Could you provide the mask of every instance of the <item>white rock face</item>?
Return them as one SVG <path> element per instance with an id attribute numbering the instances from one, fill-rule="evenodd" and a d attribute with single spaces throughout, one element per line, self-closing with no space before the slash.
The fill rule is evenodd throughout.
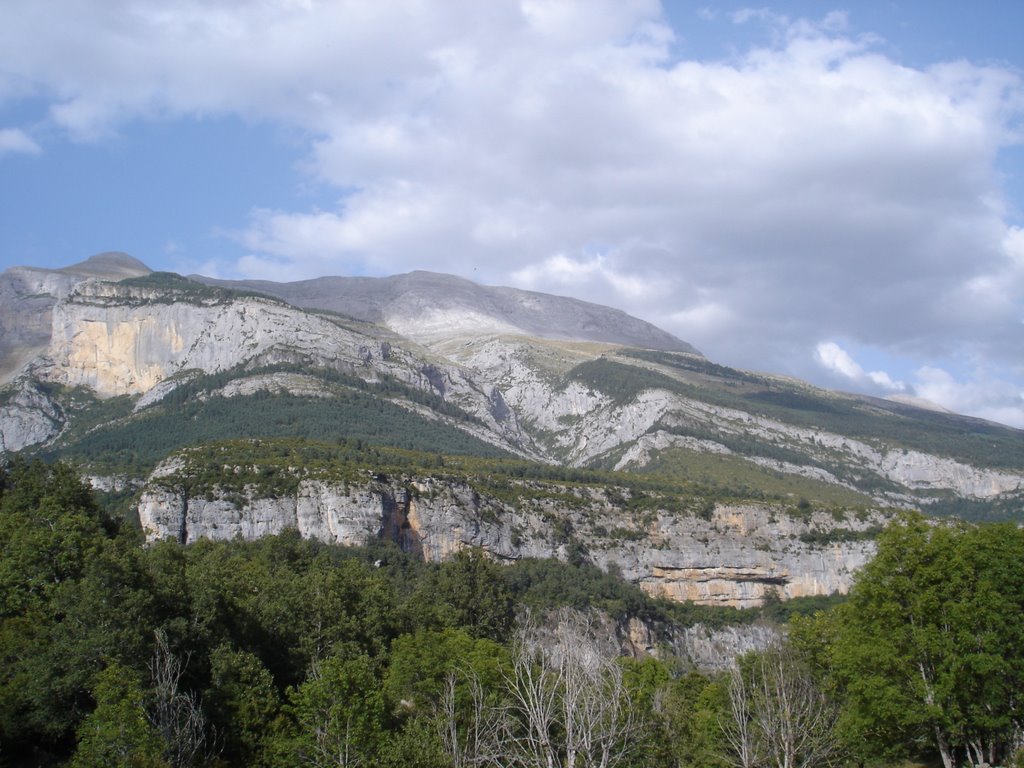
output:
<path id="1" fill-rule="evenodd" d="M 580 436 L 570 454 L 572 462 L 580 465 L 620 445 L 631 445 L 615 465 L 619 470 L 645 465 L 656 452 L 673 447 L 722 454 L 731 453 L 726 447 L 713 441 L 673 435 L 653 428 L 656 424 L 688 418 L 728 434 L 751 434 L 773 445 L 797 445 L 801 452 L 826 462 L 835 462 L 837 453 L 846 467 L 877 475 L 912 490 L 951 491 L 964 497 L 985 499 L 1024 488 L 1024 474 L 974 467 L 955 460 L 914 451 L 872 446 L 862 441 L 824 431 L 804 429 L 744 412 L 718 407 L 657 390 L 646 390 L 624 407 L 607 406 L 594 411 L 577 426 Z M 823 468 L 778 461 L 770 457 L 746 457 L 754 463 L 774 470 L 850 487 Z"/>
<path id="2" fill-rule="evenodd" d="M 22 378 L 8 403 L 0 408 L 0 453 L 7 451 L 18 451 L 25 447 L 46 441 L 59 433 L 63 423 L 63 415 L 53 402 L 27 379 Z"/>
<path id="3" fill-rule="evenodd" d="M 762 651 L 780 639 L 779 631 L 774 627 L 763 625 L 735 625 L 716 628 L 710 628 L 702 624 L 697 624 L 675 633 L 671 640 L 671 647 L 678 658 L 688 660 L 698 669 L 705 672 L 722 672 L 734 665 L 737 658 L 750 651 Z"/>
<path id="4" fill-rule="evenodd" d="M 140 408 L 157 402 L 193 372 L 216 373 L 243 364 L 297 363 L 344 371 L 373 382 L 384 374 L 415 388 L 436 393 L 478 417 L 490 432 L 514 450 L 522 437 L 515 413 L 508 409 L 497 389 L 482 387 L 457 366 L 424 362 L 428 352 L 411 353 L 401 346 L 353 330 L 327 316 L 308 313 L 268 299 L 249 297 L 227 300 L 185 299 L 157 290 L 90 281 L 80 285 L 53 308 L 53 330 L 45 361 L 38 366 L 42 377 L 71 387 L 84 386 L 102 396 L 142 394 Z M 229 384 L 221 394 L 228 396 L 262 390 L 287 390 L 302 394 L 320 395 L 324 390 L 309 377 L 276 374 L 270 377 L 252 378 Z"/>
<path id="5" fill-rule="evenodd" d="M 366 345 L 366 337 L 360 337 L 319 316 L 308 315 L 269 300 L 249 298 L 223 303 L 200 304 L 185 302 L 157 303 L 155 296 L 142 292 L 128 292 L 111 284 L 87 284 L 71 297 L 54 308 L 52 337 L 48 354 L 51 361 L 50 378 L 68 386 L 86 386 L 101 396 L 144 393 L 177 372 L 193 368 L 208 373 L 218 372 L 255 358 L 287 357 L 289 351 L 300 352 L 317 360 L 363 365 L 365 361 L 359 354 L 359 348 Z"/>
<path id="6" fill-rule="evenodd" d="M 651 594 L 711 605 L 754 606 L 773 594 L 786 598 L 846 592 L 855 571 L 873 555 L 873 542 L 857 535 L 884 523 L 881 515 L 838 521 L 820 512 L 799 520 L 783 515 L 780 509 L 751 505 L 717 507 L 707 518 L 658 510 L 633 521 L 603 489 L 560 489 L 563 494 L 577 493 L 577 500 L 570 504 L 532 495 L 512 504 L 481 494 L 466 483 L 425 477 L 407 477 L 391 482 L 333 483 L 311 479 L 302 480 L 295 495 L 262 499 L 250 488 L 233 492 L 215 490 L 205 498 L 188 498 L 174 487 L 173 473 L 164 469 L 143 493 L 137 512 L 150 541 L 169 537 L 187 544 L 198 539 L 252 539 L 294 528 L 303 536 L 341 545 L 355 545 L 386 536 L 429 561 L 443 561 L 466 547 L 480 547 L 499 560 L 511 561 L 525 557 L 567 557 L 570 548 L 563 531 L 569 530 L 594 563 L 605 569 L 613 568 Z M 817 539 L 832 531 L 836 540 L 823 544 L 813 543 Z"/>
<path id="7" fill-rule="evenodd" d="M 735 437 L 752 436 L 774 446 L 787 446 L 827 466 L 839 461 L 849 470 L 891 481 L 911 491 L 951 491 L 963 497 L 985 499 L 1024 488 L 1024 473 L 977 468 L 949 458 L 877 445 L 822 430 L 798 427 L 752 413 L 719 406 L 658 389 L 647 389 L 622 404 L 575 381 L 565 381 L 562 375 L 577 362 L 593 359 L 607 346 L 566 345 L 549 354 L 549 361 L 536 341 L 494 337 L 434 346 L 464 364 L 475 378 L 500 389 L 506 402 L 533 436 L 538 437 L 560 461 L 583 467 L 602 455 L 624 448 L 614 467 L 621 470 L 645 466 L 658 452 L 675 447 L 705 453 L 730 454 L 729 448 L 713 440 L 672 434 L 659 425 L 704 425 L 707 431 Z M 820 466 L 781 461 L 770 457 L 746 456 L 742 457 L 765 468 L 850 488 L 850 484 Z M 899 495 L 879 496 L 880 503 L 900 503 Z"/>
<path id="8" fill-rule="evenodd" d="M 874 542 L 852 535 L 883 523 L 881 516 L 847 520 L 841 524 L 820 512 L 805 520 L 792 518 L 771 507 L 751 505 L 717 506 L 709 520 L 661 514 L 649 525 L 649 538 L 622 544 L 604 554 L 603 562 L 614 563 L 628 580 L 635 581 L 649 593 L 679 601 L 740 606 L 757 605 L 773 593 L 784 599 L 847 592 L 854 572 L 865 564 L 874 553 Z M 804 540 L 815 534 L 838 530 L 843 531 L 833 543 L 819 544 Z"/>
<path id="9" fill-rule="evenodd" d="M 363 489 L 351 496 L 343 489 L 312 482 L 303 482 L 294 497 L 268 498 L 248 498 L 240 505 L 233 499 L 214 496 L 210 498 L 187 498 L 182 492 L 159 487 L 149 489 L 141 498 L 138 509 L 141 526 L 149 540 L 173 539 L 183 543 L 192 543 L 200 539 L 219 540 L 252 540 L 294 529 L 305 537 L 346 546 L 362 545 L 381 536 L 384 514 L 382 496 Z"/>
<path id="10" fill-rule="evenodd" d="M 945 459 L 914 451 L 888 451 L 880 458 L 879 467 L 887 478 L 913 489 L 951 489 L 963 496 L 978 498 L 989 498 L 1003 493 L 1024 489 L 1024 479 L 1020 475 L 993 470 L 976 468 L 949 459 Z"/>
<path id="11" fill-rule="evenodd" d="M 331 393 L 325 386 L 322 381 L 312 376 L 290 373 L 273 373 L 242 378 L 233 380 L 216 392 L 223 397 L 250 396 L 262 391 L 273 393 L 287 393 L 301 397 L 329 397 Z"/>

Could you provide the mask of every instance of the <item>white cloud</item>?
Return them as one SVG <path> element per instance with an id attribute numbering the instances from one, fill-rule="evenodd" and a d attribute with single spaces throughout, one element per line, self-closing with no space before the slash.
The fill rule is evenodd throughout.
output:
<path id="1" fill-rule="evenodd" d="M 864 375 L 864 371 L 852 358 L 849 354 L 838 345 L 833 342 L 821 342 L 816 349 L 816 356 L 820 363 L 828 369 L 851 379 L 861 379 Z"/>
<path id="2" fill-rule="evenodd" d="M 875 371 L 867 372 L 852 358 L 848 352 L 834 342 L 820 342 L 815 349 L 815 355 L 817 362 L 827 370 L 837 374 L 853 383 L 864 385 L 869 382 L 876 387 L 888 392 L 903 392 L 907 387 L 903 382 L 893 380 L 889 374 L 883 371 Z"/>
<path id="3" fill-rule="evenodd" d="M 1024 391 L 1020 384 L 984 372 L 976 373 L 966 381 L 958 379 L 944 369 L 933 366 L 923 366 L 915 373 L 914 388 L 917 395 L 953 411 L 1006 424 L 1024 429 Z"/>
<path id="4" fill-rule="evenodd" d="M 597 292 L 602 288 L 610 289 L 612 293 L 628 300 L 640 302 L 662 297 L 666 289 L 666 281 L 655 278 L 649 279 L 639 275 L 619 271 L 611 258 L 599 255 L 576 259 L 562 254 L 556 254 L 540 263 L 529 265 L 511 274 L 512 281 L 525 288 L 550 292 L 560 292 L 568 288 L 597 284 L 590 292 Z"/>
<path id="5" fill-rule="evenodd" d="M 902 382 L 893 380 L 888 373 L 881 371 L 871 371 L 866 374 L 868 378 L 876 385 L 886 390 L 895 391 L 903 391 L 906 387 Z"/>
<path id="6" fill-rule="evenodd" d="M 1024 236 L 1009 220 L 997 165 L 1000 149 L 1017 141 L 1024 100 L 1022 78 L 1006 69 L 957 61 L 916 69 L 886 56 L 874 37 L 849 32 L 856 15 L 830 13 L 820 22 L 790 19 L 767 11 L 741 11 L 732 20 L 765 25 L 773 42 L 720 61 L 672 60 L 672 40 L 712 24 L 731 25 L 706 9 L 693 17 L 694 29 L 671 30 L 655 2 L 606 0 L 547 3 L 522 0 L 370 3 L 346 0 L 331 3 L 123 0 L 100 3 L 10 1 L 0 8 L 0 69 L 52 102 L 51 120 L 78 140 L 100 140 L 131 120 L 232 114 L 296 125 L 309 140 L 308 173 L 338 189 L 339 205 L 326 210 L 255 210 L 244 231 L 233 233 L 249 254 L 216 272 L 293 278 L 361 271 L 381 274 L 424 268 L 566 293 L 614 305 L 658 322 L 720 361 L 822 379 L 822 370 L 873 391 L 897 391 L 904 385 L 884 371 L 865 371 L 840 347 L 817 346 L 821 339 L 841 338 L 921 363 L 948 355 L 1012 367 L 1024 358 L 1021 307 L 1024 296 Z"/>
<path id="7" fill-rule="evenodd" d="M 16 129 L 0 129 L 0 157 L 6 154 L 12 154 L 16 153 L 27 154 L 40 154 L 42 150 L 38 143 L 22 130 Z"/>

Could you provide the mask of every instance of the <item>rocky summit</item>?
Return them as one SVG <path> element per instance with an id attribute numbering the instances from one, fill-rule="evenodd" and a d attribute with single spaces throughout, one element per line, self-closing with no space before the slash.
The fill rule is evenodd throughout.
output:
<path id="1" fill-rule="evenodd" d="M 1019 519 L 1024 493 L 1024 441 L 1019 430 L 897 402 L 825 391 L 790 379 L 718 366 L 684 341 L 618 310 L 541 293 L 482 286 L 460 278 L 423 272 L 384 278 L 324 278 L 296 283 L 228 282 L 154 272 L 125 254 L 104 254 L 64 269 L 12 268 L 0 276 L 0 450 L 72 460 L 105 492 L 123 500 L 151 539 L 252 538 L 293 528 L 305 535 L 345 545 L 386 538 L 433 561 L 477 546 L 501 561 L 530 557 L 580 558 L 617 573 L 654 595 L 715 605 L 750 606 L 776 595 L 783 598 L 841 593 L 873 551 L 872 537 L 894 511 L 909 508 L 976 519 Z M 357 456 L 304 458 L 294 439 L 359 448 Z M 373 453 L 386 447 L 408 452 L 402 461 Z"/>

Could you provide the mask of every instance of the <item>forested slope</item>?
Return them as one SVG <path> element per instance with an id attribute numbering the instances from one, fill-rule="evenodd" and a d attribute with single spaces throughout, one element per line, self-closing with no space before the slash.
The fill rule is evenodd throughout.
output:
<path id="1" fill-rule="evenodd" d="M 1018 750 L 1024 663 L 1024 532 L 1011 526 L 936 526 L 906 515 L 879 537 L 879 555 L 859 576 L 848 601 L 808 618 L 793 618 L 774 603 L 757 614 L 664 604 L 596 569 L 537 560 L 504 567 L 470 550 L 442 564 L 427 564 L 392 547 L 338 548 L 288 535 L 245 541 L 141 546 L 136 534 L 102 514 L 88 490 L 66 466 L 14 461 L 0 477 L 0 765 L 274 766 L 360 764 L 387 766 L 534 765 L 707 766 L 784 764 L 823 766 L 934 757 L 947 761 L 1006 761 Z M 670 655 L 623 658 L 619 629 L 632 618 L 664 627 L 743 620 L 791 621 L 791 641 L 743 658 L 733 674 L 699 673 Z M 527 704 L 548 701 L 542 713 Z"/>

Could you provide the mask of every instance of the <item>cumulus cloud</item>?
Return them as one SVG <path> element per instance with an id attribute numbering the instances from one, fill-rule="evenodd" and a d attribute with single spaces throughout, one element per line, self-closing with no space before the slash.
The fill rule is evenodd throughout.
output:
<path id="1" fill-rule="evenodd" d="M 883 371 L 874 371 L 866 372 L 852 357 L 848 352 L 834 342 L 822 342 L 817 345 L 815 352 L 817 361 L 827 370 L 857 384 L 863 385 L 869 383 L 882 390 L 889 392 L 903 392 L 907 386 L 901 381 L 894 381 L 888 373 Z"/>
<path id="2" fill-rule="evenodd" d="M 923 366 L 915 374 L 914 389 L 918 396 L 956 412 L 968 414 L 1024 429 L 1024 389 L 1021 385 L 983 371 L 976 373 L 966 380 L 960 380 L 945 369 L 932 366 Z"/>
<path id="3" fill-rule="evenodd" d="M 22 153 L 23 154 L 40 154 L 42 150 L 38 143 L 22 130 L 16 129 L 0 129 L 0 157 L 6 154 Z"/>
<path id="4" fill-rule="evenodd" d="M 722 362 L 821 379 L 822 370 L 874 391 L 897 391 L 906 385 L 883 371 L 865 371 L 830 338 L 886 350 L 918 365 L 953 355 L 1013 367 L 1023 358 L 1024 237 L 1009 219 L 996 163 L 1001 149 L 1018 141 L 1024 91 L 1019 73 L 957 60 L 918 69 L 893 60 L 871 35 L 855 34 L 845 13 L 806 21 L 759 10 L 727 16 L 707 9 L 693 15 L 692 26 L 672 30 L 654 0 L 388 2 L 339 1 L 334 3 L 122 0 L 100 4 L 62 3 L 58 25 L 53 4 L 11 0 L 0 11 L 0 67 L 51 101 L 50 121 L 77 141 L 104 140 L 129 120 L 235 115 L 297 126 L 308 141 L 307 173 L 338 190 L 338 206 L 324 210 L 263 210 L 256 200 L 250 221 L 223 223 L 249 255 L 217 266 L 218 274 L 291 278 L 359 271 L 380 274 L 425 268 L 458 273 L 484 282 L 514 284 L 610 303 L 660 324 Z M 673 59 L 674 36 L 699 34 L 703 25 L 765 25 L 771 42 L 716 60 Z"/>

